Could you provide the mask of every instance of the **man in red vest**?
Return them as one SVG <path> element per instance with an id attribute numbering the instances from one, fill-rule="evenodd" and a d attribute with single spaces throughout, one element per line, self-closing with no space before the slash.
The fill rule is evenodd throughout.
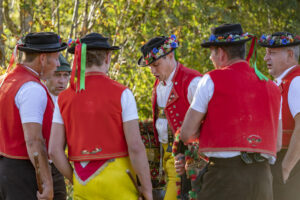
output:
<path id="1" fill-rule="evenodd" d="M 282 140 L 282 149 L 277 154 L 277 160 L 274 166 L 271 166 L 273 177 L 273 184 L 274 200 L 290 200 L 299 199 L 300 177 L 300 164 L 299 160 L 300 156 L 300 67 L 298 63 L 299 57 L 299 53 L 300 37 L 287 32 L 277 32 L 271 35 L 262 35 L 259 42 L 261 46 L 266 47 L 266 53 L 264 59 L 266 61 L 269 72 L 275 79 L 275 83 L 280 87 L 282 98 L 282 127 L 283 131 Z"/>
<path id="2" fill-rule="evenodd" d="M 206 74 L 199 83 L 192 103 L 185 117 L 180 134 L 183 141 L 188 142 L 193 139 L 199 138 L 199 151 L 205 154 L 209 158 L 210 162 L 206 172 L 204 174 L 201 189 L 196 199 L 204 200 L 235 199 L 239 200 L 243 199 L 256 200 L 273 200 L 272 183 L 272 177 L 269 163 L 274 163 L 276 158 L 277 130 L 278 132 L 280 104 L 280 91 L 272 81 L 266 81 L 260 72 L 256 69 L 251 68 L 245 58 L 245 42 L 251 39 L 249 33 L 244 33 L 240 24 L 225 24 L 213 29 L 209 41 L 202 43 L 203 47 L 210 48 L 211 52 L 210 57 L 216 69 Z"/>
<path id="3" fill-rule="evenodd" d="M 57 68 L 52 76 L 46 80 L 46 85 L 49 91 L 49 93 L 55 105 L 57 105 L 56 103 L 59 93 L 66 89 L 68 85 L 68 83 L 70 79 L 70 74 L 71 70 L 70 65 L 61 53 L 59 57 L 60 66 Z M 54 197 L 52 197 L 56 200 L 65 200 L 67 196 L 67 194 L 65 182 L 63 175 L 59 172 L 51 160 L 50 159 L 50 163 L 53 181 L 53 187 Z"/>
<path id="4" fill-rule="evenodd" d="M 4 81 L 0 80 L 2 84 L 0 91 L 0 108 L 1 112 L 0 117 L 0 200 L 11 199 L 26 199 L 30 200 L 35 199 L 53 199 L 53 186 L 46 148 L 50 135 L 50 131 L 54 106 L 46 86 L 40 81 L 49 78 L 60 64 L 58 59 L 60 51 L 64 50 L 68 46 L 64 43 L 61 43 L 58 35 L 50 32 L 41 32 L 39 33 L 30 33 L 24 37 L 24 44 L 18 45 L 18 49 L 24 52 L 25 57 L 21 64 L 17 64 L 16 68 L 4 77 Z M 36 151 L 38 155 L 40 176 L 42 181 L 43 191 L 40 195 L 38 191 L 35 173 L 34 154 Z"/>
<path id="5" fill-rule="evenodd" d="M 170 36 L 172 37 L 155 37 L 148 41 L 141 49 L 143 56 L 139 59 L 138 64 L 142 66 L 150 66 L 152 74 L 156 77 L 153 90 L 152 97 L 153 123 L 155 139 L 158 144 L 159 141 L 163 150 L 163 167 L 167 177 L 167 186 L 164 200 L 171 200 L 176 199 L 177 193 L 177 188 L 176 184 L 179 180 L 176 173 L 174 165 L 174 158 L 172 155 L 172 147 L 174 135 L 177 129 L 181 127 L 185 114 L 192 101 L 198 83 L 201 78 L 201 75 L 198 71 L 187 68 L 177 61 L 176 56 L 176 50 L 178 47 L 178 42 L 175 35 Z"/>
<path id="6" fill-rule="evenodd" d="M 152 190 L 149 167 L 144 146 L 142 142 L 139 130 L 136 103 L 132 92 L 126 87 L 111 79 L 107 76 L 111 59 L 111 51 L 120 49 L 119 47 L 110 45 L 107 38 L 97 33 L 91 33 L 74 42 L 70 42 L 68 52 L 75 53 L 74 64 L 71 79 L 70 87 L 64 91 L 60 93 L 58 100 L 58 106 L 54 113 L 53 123 L 51 135 L 49 152 L 50 156 L 58 170 L 73 183 L 73 195 L 74 199 L 100 199 L 115 200 L 138 199 L 138 193 L 132 181 L 126 172 L 127 169 L 133 174 L 137 174 L 141 184 L 141 191 L 144 197 L 148 200 L 152 200 Z M 68 159 L 66 156 L 64 151 L 66 142 L 68 146 Z M 74 172 L 68 160 L 73 161 L 74 165 Z"/>

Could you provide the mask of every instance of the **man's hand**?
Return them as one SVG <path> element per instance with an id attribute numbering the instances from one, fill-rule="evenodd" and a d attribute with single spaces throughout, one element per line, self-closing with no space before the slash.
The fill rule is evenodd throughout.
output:
<path id="1" fill-rule="evenodd" d="M 185 158 L 183 154 L 179 153 L 179 154 L 175 156 L 175 165 L 176 173 L 180 175 L 183 175 L 185 172 Z"/>
<path id="2" fill-rule="evenodd" d="M 152 194 L 152 190 L 147 189 L 149 188 L 144 188 L 143 190 L 143 187 L 139 187 L 140 192 L 143 196 L 144 197 L 139 197 L 138 200 L 153 200 Z"/>
<path id="3" fill-rule="evenodd" d="M 282 164 L 282 171 L 283 183 L 285 184 L 289 177 L 290 173 L 292 169 L 288 169 L 290 168 L 286 167 L 284 161 Z"/>
<path id="4" fill-rule="evenodd" d="M 53 185 L 52 181 L 50 184 L 50 182 L 47 184 L 43 184 L 43 192 L 41 195 L 37 190 L 37 196 L 38 200 L 52 200 L 53 198 L 53 188 L 52 183 Z"/>

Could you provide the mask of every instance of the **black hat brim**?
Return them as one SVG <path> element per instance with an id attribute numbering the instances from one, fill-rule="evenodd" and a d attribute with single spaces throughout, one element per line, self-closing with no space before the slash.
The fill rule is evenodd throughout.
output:
<path id="1" fill-rule="evenodd" d="M 201 47 L 208 48 L 212 46 L 228 46 L 233 45 L 242 44 L 252 39 L 252 38 L 249 37 L 249 38 L 242 40 L 227 42 L 205 42 L 200 45 L 203 46 Z"/>
<path id="2" fill-rule="evenodd" d="M 67 44 L 66 43 L 62 43 L 60 47 L 56 48 L 42 49 L 35 48 L 31 47 L 23 46 L 18 46 L 18 50 L 25 52 L 32 53 L 50 53 L 62 51 L 66 49 L 67 48 Z"/>
<path id="3" fill-rule="evenodd" d="M 145 64 L 144 56 L 141 56 L 138 60 L 138 64 L 140 67 L 144 67 L 149 65 L 163 57 L 174 51 L 176 48 L 173 49 L 165 54 L 163 55 L 162 55 L 156 59 L 152 60 L 152 62 L 150 62 L 147 64 Z"/>
<path id="4" fill-rule="evenodd" d="M 291 46 L 295 46 L 300 45 L 300 41 L 295 41 L 297 42 L 289 43 L 284 45 L 280 44 L 282 45 L 271 45 L 263 43 L 261 43 L 260 41 L 258 42 L 260 46 L 268 48 L 279 48 Z"/>
<path id="5" fill-rule="evenodd" d="M 87 46 L 87 50 L 119 50 L 120 48 L 119 46 L 103 47 L 88 45 Z M 76 53 L 75 52 L 75 46 L 73 46 L 69 48 L 68 49 L 67 51 L 72 54 Z"/>

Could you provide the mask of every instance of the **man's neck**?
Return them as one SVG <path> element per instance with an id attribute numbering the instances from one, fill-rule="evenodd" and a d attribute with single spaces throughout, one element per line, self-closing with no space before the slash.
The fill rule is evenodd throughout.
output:
<path id="1" fill-rule="evenodd" d="M 225 63 L 224 67 L 227 66 L 240 62 L 246 62 L 246 61 L 240 58 L 234 58 L 229 60 Z"/>
<path id="2" fill-rule="evenodd" d="M 105 65 L 97 66 L 93 65 L 93 66 L 86 68 L 86 72 L 103 72 L 101 73 L 107 74 L 107 71 Z"/>

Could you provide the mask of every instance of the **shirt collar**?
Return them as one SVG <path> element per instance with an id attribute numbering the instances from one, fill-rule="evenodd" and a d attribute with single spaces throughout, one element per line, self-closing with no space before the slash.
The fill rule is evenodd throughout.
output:
<path id="1" fill-rule="evenodd" d="M 177 68 L 178 63 L 177 65 L 176 63 L 176 65 L 172 72 L 166 81 L 162 81 L 161 80 L 159 84 L 161 84 L 165 86 L 170 86 L 172 84 L 172 80 L 174 76 L 175 72 Z M 165 84 L 163 83 L 165 82 Z"/>
<path id="2" fill-rule="evenodd" d="M 25 68 L 31 71 L 38 76 L 40 75 L 36 72 L 36 71 L 29 67 L 25 65 L 23 65 Z"/>
<path id="3" fill-rule="evenodd" d="M 295 65 L 285 70 L 280 76 L 275 79 L 275 83 L 278 85 L 280 85 L 282 81 L 283 78 L 295 67 L 297 66 Z"/>

